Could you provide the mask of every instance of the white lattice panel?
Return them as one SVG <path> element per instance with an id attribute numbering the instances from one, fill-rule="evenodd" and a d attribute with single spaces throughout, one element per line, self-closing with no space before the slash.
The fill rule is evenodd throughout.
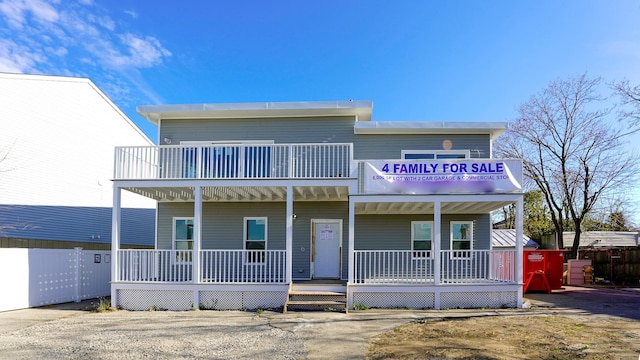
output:
<path id="1" fill-rule="evenodd" d="M 445 292 L 441 293 L 440 302 L 440 306 L 442 309 L 453 308 L 481 308 L 485 307 L 490 308 L 512 308 L 517 306 L 517 292 L 497 291 L 491 292 Z"/>
<path id="2" fill-rule="evenodd" d="M 242 297 L 242 291 L 200 291 L 200 303 L 199 305 L 201 309 L 218 310 L 235 310 L 242 309 L 243 304 Z"/>
<path id="3" fill-rule="evenodd" d="M 433 308 L 435 295 L 430 292 L 353 292 L 353 303 L 349 305 L 353 307 L 354 304 L 359 304 L 364 306 L 380 308 L 412 308 L 416 309 L 429 308 Z"/>
<path id="4" fill-rule="evenodd" d="M 151 309 L 160 310 L 167 310 L 178 311 L 189 310 L 193 308 L 193 291 L 169 290 L 146 290 L 124 289 L 117 290 L 118 302 L 118 306 L 128 310 L 146 311 Z"/>
<path id="5" fill-rule="evenodd" d="M 288 293 L 281 291 L 202 291 L 200 294 L 200 307 L 203 309 L 226 310 L 230 310 L 278 308 L 283 307 Z"/>
<path id="6" fill-rule="evenodd" d="M 271 308 L 279 308 L 283 307 L 286 301 L 287 296 L 287 292 L 267 292 L 251 291 L 244 293 L 244 308 L 249 309 L 256 309 L 260 308 L 264 309 Z"/>

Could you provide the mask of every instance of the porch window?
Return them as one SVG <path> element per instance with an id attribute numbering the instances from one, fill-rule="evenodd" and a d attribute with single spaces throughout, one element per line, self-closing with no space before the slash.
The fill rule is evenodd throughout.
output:
<path id="1" fill-rule="evenodd" d="M 453 258 L 469 258 L 473 249 L 473 221 L 452 221 L 450 224 L 450 238 L 451 240 L 450 247 L 452 251 L 450 256 Z M 454 251 L 459 250 L 461 251 Z"/>
<path id="2" fill-rule="evenodd" d="M 174 218 L 173 244 L 173 248 L 176 252 L 175 259 L 177 263 L 192 262 L 193 236 L 193 218 Z"/>
<path id="3" fill-rule="evenodd" d="M 463 150 L 401 150 L 402 160 L 432 159 L 466 159 L 470 157 L 470 150 L 461 151 Z"/>
<path id="4" fill-rule="evenodd" d="M 412 230 L 411 234 L 412 240 L 412 256 L 416 259 L 427 258 L 431 258 L 432 240 L 432 230 L 433 232 L 432 222 L 416 221 L 412 221 Z"/>
<path id="5" fill-rule="evenodd" d="M 246 217 L 244 220 L 244 249 L 247 250 L 246 261 L 248 263 L 255 263 L 259 264 L 265 262 L 265 251 L 267 247 L 267 217 Z"/>

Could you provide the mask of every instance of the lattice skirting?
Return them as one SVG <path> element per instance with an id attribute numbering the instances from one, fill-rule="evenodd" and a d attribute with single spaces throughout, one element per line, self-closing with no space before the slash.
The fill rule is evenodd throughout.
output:
<path id="1" fill-rule="evenodd" d="M 279 308 L 283 307 L 287 297 L 287 292 L 275 291 L 202 291 L 200 294 L 200 308 L 204 309 L 225 310 L 258 309 Z"/>
<path id="2" fill-rule="evenodd" d="M 118 289 L 116 293 L 118 299 L 117 303 L 120 308 L 137 311 L 156 310 L 163 310 L 182 311 L 197 308 L 219 310 L 235 310 L 279 308 L 283 307 L 287 297 L 287 291 L 259 291 L 253 290 L 249 291 L 235 290 L 203 291 L 198 292 L 199 304 L 194 304 L 194 290 L 153 290 L 131 289 Z"/>
<path id="3" fill-rule="evenodd" d="M 516 291 L 509 292 L 505 291 L 493 291 L 489 292 L 442 292 L 440 295 L 440 309 L 455 308 L 481 308 L 485 307 L 490 308 L 512 308 L 517 307 L 518 297 L 518 292 Z"/>
<path id="4" fill-rule="evenodd" d="M 177 311 L 188 310 L 194 308 L 193 299 L 193 291 L 183 290 L 147 290 L 119 289 L 117 292 L 118 302 L 118 306 L 124 309 L 137 311 L 154 310 L 168 310 Z"/>
<path id="5" fill-rule="evenodd" d="M 366 291 L 362 292 L 354 292 L 352 294 L 353 301 L 351 305 L 352 309 L 356 305 L 361 305 L 369 307 L 382 308 L 410 308 L 415 309 L 434 308 L 435 293 L 429 292 L 370 292 Z"/>
<path id="6" fill-rule="evenodd" d="M 493 288 L 475 287 L 471 289 L 458 288 L 454 289 L 442 287 L 437 287 L 418 289 L 405 288 L 363 287 L 352 286 L 349 291 L 349 308 L 361 306 L 380 308 L 404 308 L 423 309 L 430 308 L 437 309 L 460 308 L 514 308 L 518 306 L 519 300 L 519 292 L 517 287 L 503 288 Z"/>

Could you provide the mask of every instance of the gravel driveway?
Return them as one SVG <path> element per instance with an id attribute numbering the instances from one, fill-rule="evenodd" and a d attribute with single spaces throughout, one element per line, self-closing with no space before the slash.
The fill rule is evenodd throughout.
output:
<path id="1" fill-rule="evenodd" d="M 184 312 L 150 311 L 135 312 L 123 311 L 96 313 L 79 310 L 81 305 L 88 306 L 88 302 L 6 312 L 0 312 L 0 359 L 7 359 L 291 359 L 345 359 L 364 358 L 369 339 L 402 324 L 418 319 L 530 314 L 534 313 L 611 317 L 640 320 L 640 291 L 628 291 L 600 289 L 568 288 L 560 293 L 527 295 L 525 300 L 532 304 L 531 309 L 465 310 L 370 310 L 350 313 L 316 312 L 290 312 L 286 314 L 266 311 L 261 314 L 237 311 L 188 311 Z"/>

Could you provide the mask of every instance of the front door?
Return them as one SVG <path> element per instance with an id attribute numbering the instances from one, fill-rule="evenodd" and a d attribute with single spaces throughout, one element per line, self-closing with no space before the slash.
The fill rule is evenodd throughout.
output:
<path id="1" fill-rule="evenodd" d="M 312 232 L 313 254 L 312 258 L 313 266 L 313 278 L 340 278 L 340 248 L 342 241 L 342 220 L 312 220 Z"/>

